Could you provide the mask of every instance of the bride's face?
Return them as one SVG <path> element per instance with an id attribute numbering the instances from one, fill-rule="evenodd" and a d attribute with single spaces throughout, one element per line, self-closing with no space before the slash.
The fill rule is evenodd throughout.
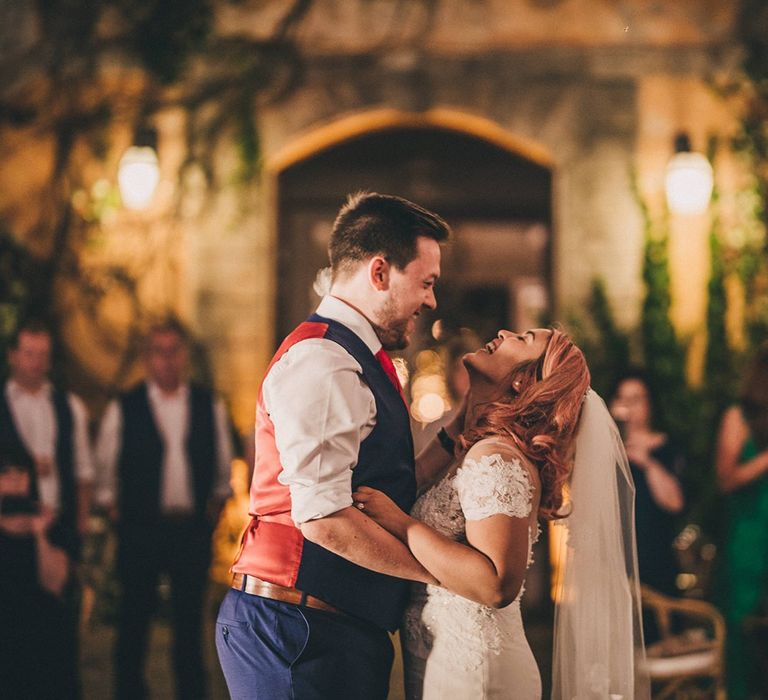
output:
<path id="1" fill-rule="evenodd" d="M 521 363 L 538 359 L 543 353 L 551 336 L 551 330 L 541 328 L 529 330 L 520 334 L 505 330 L 500 330 L 496 338 L 477 351 L 464 356 L 464 364 L 470 372 L 470 376 L 474 375 L 496 384 L 501 384 L 507 381 L 513 369 Z"/>

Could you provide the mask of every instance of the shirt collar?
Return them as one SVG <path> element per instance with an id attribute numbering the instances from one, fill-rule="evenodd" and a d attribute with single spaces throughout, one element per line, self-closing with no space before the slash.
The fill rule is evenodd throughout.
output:
<path id="1" fill-rule="evenodd" d="M 12 378 L 7 381 L 6 388 L 6 396 L 11 400 L 18 399 L 22 397 L 37 398 L 49 398 L 52 390 L 52 386 L 49 382 L 45 382 L 37 392 L 31 392 L 27 390 L 14 380 Z"/>
<path id="2" fill-rule="evenodd" d="M 187 398 L 189 390 L 189 386 L 186 382 L 181 384 L 176 392 L 170 394 L 161 390 L 159 386 L 153 381 L 148 379 L 147 384 L 149 397 L 154 401 L 164 401 L 183 400 Z"/>
<path id="3" fill-rule="evenodd" d="M 319 315 L 337 321 L 355 333 L 366 345 L 374 355 L 381 349 L 382 345 L 370 322 L 365 316 L 343 300 L 326 294 L 315 312 Z"/>

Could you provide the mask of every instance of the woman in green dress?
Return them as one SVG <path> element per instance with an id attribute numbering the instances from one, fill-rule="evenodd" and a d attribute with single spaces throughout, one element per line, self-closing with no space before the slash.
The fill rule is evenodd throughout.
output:
<path id="1" fill-rule="evenodd" d="M 768 344 L 763 344 L 747 372 L 739 403 L 726 411 L 722 418 L 717 445 L 717 475 L 720 489 L 728 495 L 728 526 L 724 556 L 725 594 L 724 609 L 727 626 L 727 675 L 730 700 L 745 700 L 763 691 L 754 657 L 754 650 L 744 637 L 744 622 L 749 616 L 763 613 L 768 593 Z"/>

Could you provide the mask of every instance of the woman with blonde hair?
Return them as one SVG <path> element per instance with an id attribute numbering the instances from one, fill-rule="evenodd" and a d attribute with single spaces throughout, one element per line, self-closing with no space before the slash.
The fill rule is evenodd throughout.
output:
<path id="1" fill-rule="evenodd" d="M 436 585 L 414 584 L 402 631 L 407 698 L 512 698 L 523 700 L 541 698 L 541 678 L 523 628 L 519 603 L 540 520 L 556 520 L 567 526 L 556 615 L 553 698 L 647 698 L 647 688 L 636 679 L 636 655 L 642 651 L 634 546 L 631 479 L 619 435 L 601 399 L 589 389 L 590 375 L 584 356 L 566 334 L 557 329 L 537 329 L 518 334 L 503 330 L 483 348 L 463 358 L 471 379 L 464 415 L 451 426 L 456 435 L 440 432 L 440 443 L 455 459 L 440 459 L 432 445 L 417 459 L 417 480 L 421 494 L 409 517 L 378 491 L 364 487 L 352 495 L 359 508 L 408 545 L 415 557 L 440 582 Z"/>

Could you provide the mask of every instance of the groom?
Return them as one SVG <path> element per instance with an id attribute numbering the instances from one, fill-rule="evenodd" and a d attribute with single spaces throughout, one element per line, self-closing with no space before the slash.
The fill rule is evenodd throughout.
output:
<path id="1" fill-rule="evenodd" d="M 407 512 L 415 499 L 414 459 L 407 407 L 388 351 L 406 347 L 422 309 L 435 309 L 434 286 L 440 272 L 440 243 L 449 237 L 449 228 L 437 215 L 401 198 L 371 193 L 351 195 L 335 221 L 329 246 L 333 286 L 314 313 L 282 342 L 266 373 L 257 406 L 255 471 L 251 487 L 250 512 L 252 517 L 233 567 L 233 584 L 220 609 L 215 638 L 220 660 L 232 698 L 307 699 L 386 698 L 393 653 L 387 630 L 397 629 L 407 598 L 409 580 L 435 582 L 404 545 L 353 506 L 351 493 L 363 484 L 382 490 Z"/>

